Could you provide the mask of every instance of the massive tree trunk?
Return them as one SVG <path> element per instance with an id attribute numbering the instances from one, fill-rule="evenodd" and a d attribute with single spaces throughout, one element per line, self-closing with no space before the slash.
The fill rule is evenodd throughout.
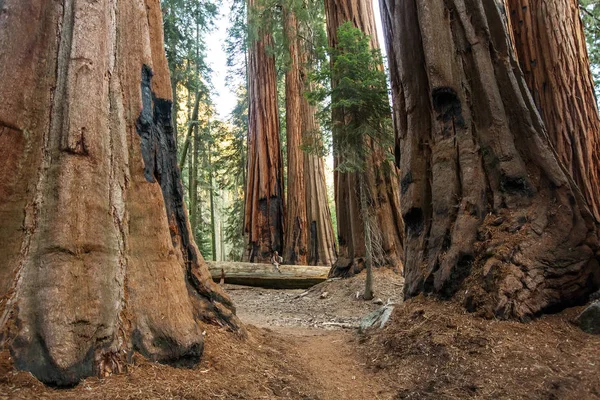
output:
<path id="1" fill-rule="evenodd" d="M 405 225 L 405 297 L 411 297 L 425 291 L 460 298 L 469 309 L 490 317 L 527 319 L 539 313 L 581 301 L 600 285 L 597 226 L 579 190 L 557 158 L 514 56 L 499 3 L 494 0 L 465 1 L 461 0 L 381 0 L 383 19 L 386 30 L 395 115 L 399 130 L 398 151 L 401 174 L 401 200 Z"/>
<path id="2" fill-rule="evenodd" d="M 287 196 L 285 246 L 283 257 L 286 264 L 296 264 L 307 265 L 308 243 L 306 197 L 304 169 L 304 159 L 302 147 L 302 114 L 301 99 L 303 95 L 302 83 L 300 73 L 299 46 L 296 16 L 292 10 L 287 9 L 284 13 L 286 38 L 288 43 L 289 63 L 285 76 L 286 104 L 286 122 L 288 166 L 287 171 Z"/>
<path id="3" fill-rule="evenodd" d="M 519 62 L 527 84 L 544 122 L 559 159 L 566 168 L 581 190 L 596 219 L 600 221 L 600 124 L 583 25 L 580 18 L 578 0 L 507 0 L 514 40 Z"/>
<path id="4" fill-rule="evenodd" d="M 253 42 L 249 48 L 248 67 L 248 85 L 249 107 L 248 122 L 249 126 L 248 139 L 248 172 L 245 205 L 245 233 L 248 243 L 245 259 L 251 262 L 267 262 L 275 250 L 282 254 L 284 233 L 283 226 L 284 211 L 283 194 L 283 167 L 280 144 L 277 98 L 277 79 L 274 56 L 270 52 L 273 42 L 272 36 L 258 28 L 259 40 Z M 255 9 L 257 0 L 248 0 L 250 25 L 253 26 L 253 14 L 260 11 Z"/>
<path id="5" fill-rule="evenodd" d="M 306 199 L 306 209 L 308 228 L 308 254 L 307 261 L 309 265 L 317 265 L 332 266 L 337 258 L 335 235 L 329 203 L 325 170 L 325 165 L 322 155 L 317 150 L 323 147 L 320 127 L 317 120 L 317 110 L 315 106 L 311 105 L 304 93 L 312 89 L 309 77 L 309 72 L 313 65 L 313 59 L 309 49 L 314 39 L 314 33 L 300 25 L 299 56 L 300 78 L 300 101 L 302 124 L 302 142 L 314 150 L 303 152 Z"/>
<path id="6" fill-rule="evenodd" d="M 335 263 L 337 256 L 335 237 L 329 205 L 325 172 L 325 164 L 322 156 L 311 152 L 304 152 L 304 161 L 307 219 L 309 228 L 308 235 L 308 264 L 331 266 Z M 303 123 L 303 140 L 310 144 L 314 143 L 316 148 L 322 147 L 320 129 L 316 117 L 316 108 L 310 104 L 307 98 L 302 96 L 301 103 Z M 303 75 L 303 81 L 308 79 L 305 70 Z M 306 83 L 301 87 L 307 87 Z"/>
<path id="7" fill-rule="evenodd" d="M 365 172 L 365 188 L 368 188 L 370 201 L 377 217 L 377 225 L 380 231 L 382 253 L 375 264 L 401 268 L 403 224 L 400 211 L 397 172 L 392 164 L 385 160 L 384 149 L 377 148 L 370 138 L 365 144 L 373 150 Z M 331 272 L 331 276 L 350 276 L 361 271 L 365 266 L 364 262 L 366 255 L 364 228 L 361 215 L 358 187 L 358 173 L 341 173 L 335 170 L 335 191 L 338 225 L 339 257 Z M 328 36 L 330 46 L 335 48 L 337 44 L 337 30 L 345 21 L 350 21 L 358 28 L 371 37 L 372 48 L 379 48 L 371 0 L 325 0 Z M 341 162 L 336 155 L 335 160 L 336 167 Z M 334 76 L 332 84 L 336 84 Z"/>
<path id="8" fill-rule="evenodd" d="M 193 240 L 185 210 L 171 119 L 171 89 L 164 51 L 159 0 L 101 0 L 92 2 L 5 0 L 0 21 L 0 66 L 14 66 L 0 69 L 0 144 L 4 151 L 0 163 L 0 309 L 1 345 L 9 345 L 16 368 L 27 370 L 48 384 L 73 385 L 85 376 L 120 370 L 134 350 L 153 360 L 180 365 L 192 365 L 198 362 L 203 350 L 202 321 L 238 326 L 230 300 L 214 283 Z"/>

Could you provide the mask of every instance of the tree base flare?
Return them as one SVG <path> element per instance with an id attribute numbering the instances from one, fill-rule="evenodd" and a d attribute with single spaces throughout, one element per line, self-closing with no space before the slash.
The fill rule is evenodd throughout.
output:
<path id="1" fill-rule="evenodd" d="M 10 150 L 10 169 L 0 163 L 0 240 L 0 255 L 0 347 L 10 349 L 16 367 L 33 373 L 40 381 L 53 386 L 73 386 L 83 377 L 123 372 L 135 351 L 151 360 L 182 367 L 196 366 L 204 352 L 204 324 L 210 323 L 236 330 L 240 327 L 232 302 L 211 277 L 192 237 L 184 201 L 171 118 L 171 88 L 162 38 L 162 15 L 159 1 L 134 2 L 109 0 L 101 2 L 54 2 L 8 1 L 0 35 L 0 43 L 11 43 L 9 50 L 0 54 L 0 65 L 15 61 L 24 68 L 0 69 L 1 82 L 19 82 L 20 88 L 9 85 L 0 86 L 0 99 L 13 98 L 15 91 L 29 94 L 17 102 L 0 103 L 0 120 L 20 129 L 18 134 L 2 135 L 4 123 L 0 123 L 1 144 Z M 5 225 L 4 216 L 11 216 Z"/>

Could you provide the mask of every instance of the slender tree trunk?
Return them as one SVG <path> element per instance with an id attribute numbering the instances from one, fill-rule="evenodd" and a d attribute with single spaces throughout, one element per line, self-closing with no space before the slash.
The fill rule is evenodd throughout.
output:
<path id="1" fill-rule="evenodd" d="M 253 42 L 250 47 L 248 61 L 249 104 L 248 167 L 247 186 L 245 202 L 245 233 L 248 243 L 245 259 L 251 262 L 267 262 L 274 251 L 283 252 L 284 221 L 283 180 L 283 167 L 280 144 L 277 98 L 277 79 L 274 56 L 268 50 L 273 44 L 273 37 L 269 34 L 259 32 L 259 40 Z M 249 0 L 249 24 L 253 24 L 253 16 L 256 0 Z"/>
<path id="2" fill-rule="evenodd" d="M 561 162 L 566 168 L 581 190 L 596 219 L 600 221 L 600 124 L 583 25 L 580 18 L 579 5 L 578 0 L 507 0 L 512 29 L 519 62 L 536 105 L 547 128 L 548 134 Z"/>
<path id="3" fill-rule="evenodd" d="M 304 166 L 305 191 L 308 237 L 308 256 L 307 261 L 309 265 L 318 265 L 331 266 L 335 263 L 337 256 L 335 237 L 329 205 L 324 160 L 320 154 L 313 152 L 303 152 Z M 311 105 L 304 94 L 310 87 L 309 71 L 312 61 L 308 50 L 309 46 L 305 40 L 301 40 L 299 46 L 300 88 L 302 92 L 300 96 L 300 103 L 302 122 L 302 139 L 304 143 L 315 149 L 320 149 L 323 145 L 321 138 L 321 130 L 316 117 L 317 113 L 316 107 Z M 309 41 L 313 40 L 311 32 L 300 27 L 301 35 Z"/>
<path id="4" fill-rule="evenodd" d="M 141 2 L 104 0 L 94 2 L 6 0 L 0 24 L 0 65 L 17 67 L 0 69 L 0 145 L 5 151 L 0 162 L 0 346 L 9 346 L 15 366 L 52 385 L 73 385 L 85 376 L 121 371 L 135 350 L 154 361 L 190 366 L 198 363 L 203 351 L 202 320 L 237 326 L 230 300 L 213 281 L 191 235 L 185 209 L 171 118 L 171 89 L 164 49 L 159 0 Z"/>
<path id="5" fill-rule="evenodd" d="M 213 261 L 217 261 L 216 238 L 215 210 L 214 191 L 213 169 L 212 158 L 212 148 L 210 140 L 208 143 L 208 162 L 209 184 L 209 198 L 210 202 L 211 222 L 211 241 L 212 257 Z M 210 123 L 209 121 L 209 136 L 210 134 Z"/>
<path id="6" fill-rule="evenodd" d="M 381 0 L 383 20 L 386 29 L 395 115 L 399 133 L 397 154 L 402 175 L 401 200 L 405 225 L 405 296 L 410 297 L 423 292 L 431 292 L 463 301 L 468 310 L 490 317 L 526 319 L 541 313 L 581 301 L 599 286 L 597 227 L 585 201 L 551 146 L 546 131 L 513 54 L 500 4 L 493 0 L 470 1 L 466 7 L 464 0 Z"/>
<path id="7" fill-rule="evenodd" d="M 198 229 L 199 225 L 198 220 L 199 211 L 198 200 L 199 196 L 198 195 L 199 153 L 200 142 L 199 131 L 199 127 L 197 123 L 195 123 L 193 129 L 191 160 L 190 178 L 190 221 L 192 230 L 192 234 L 196 242 L 198 242 Z"/>
<path id="8" fill-rule="evenodd" d="M 365 289 L 363 295 L 363 299 L 368 301 L 374 299 L 373 276 L 373 256 L 374 252 L 373 233 L 375 229 L 371 215 L 371 211 L 369 206 L 369 202 L 372 198 L 371 194 L 367 193 L 368 189 L 364 173 L 358 173 L 359 183 L 360 198 L 361 218 L 363 223 L 365 236 L 364 238 L 365 242 L 366 254 L 365 258 L 366 270 Z"/>
<path id="9" fill-rule="evenodd" d="M 386 265 L 401 269 L 403 225 L 400 212 L 398 186 L 398 176 L 394 166 L 385 159 L 384 149 L 377 149 L 372 140 L 367 140 L 365 144 L 373 149 L 367 168 L 366 179 L 372 193 L 377 193 L 373 206 L 376 211 L 378 226 L 380 228 L 383 254 L 378 258 L 377 265 Z M 358 173 L 340 173 L 335 170 L 335 191 L 338 226 L 339 256 L 331 272 L 331 276 L 350 276 L 363 270 L 366 253 L 364 227 L 362 223 L 358 187 Z M 337 47 L 337 30 L 345 21 L 350 21 L 365 33 L 371 36 L 371 44 L 373 48 L 379 48 L 371 0 L 326 0 L 325 4 L 329 42 L 331 47 Z M 339 165 L 341 161 L 336 155 L 335 166 Z M 343 118 L 334 114 L 334 120 Z M 332 84 L 336 84 L 334 77 Z"/>
<path id="10" fill-rule="evenodd" d="M 223 228 L 223 218 L 222 213 L 220 213 L 219 224 L 220 245 L 220 261 L 226 261 L 226 251 L 224 233 Z"/>
<path id="11" fill-rule="evenodd" d="M 297 25 L 296 17 L 293 11 L 285 10 L 285 31 L 288 43 L 290 61 L 285 75 L 286 109 L 287 155 L 288 160 L 287 177 L 287 208 L 285 240 L 285 249 L 283 254 L 284 262 L 290 264 L 306 265 L 307 261 L 308 247 L 307 217 L 304 166 L 304 157 L 302 149 L 302 115 L 301 98 L 303 94 L 300 72 L 300 67 Z"/>
<path id="12" fill-rule="evenodd" d="M 183 169 L 186 160 L 190 142 L 193 135 L 193 130 L 198 124 L 198 119 L 200 99 L 201 92 L 199 89 L 196 93 L 193 109 L 188 119 L 188 128 L 185 140 L 183 146 L 182 145 L 181 158 L 179 164 L 180 168 Z"/>

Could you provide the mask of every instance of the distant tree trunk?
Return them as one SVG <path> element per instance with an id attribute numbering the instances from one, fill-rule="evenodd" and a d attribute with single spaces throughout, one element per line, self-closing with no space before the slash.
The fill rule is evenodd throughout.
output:
<path id="1" fill-rule="evenodd" d="M 302 147 L 302 114 L 301 99 L 303 95 L 302 83 L 300 73 L 300 67 L 297 25 L 296 17 L 293 11 L 285 10 L 285 31 L 288 43 L 289 56 L 290 60 L 285 76 L 287 152 L 288 163 L 287 174 L 287 198 L 285 243 L 284 260 L 286 264 L 307 265 L 308 243 L 306 197 L 304 169 L 304 157 Z"/>
<path id="2" fill-rule="evenodd" d="M 188 122 L 188 128 L 184 143 L 182 147 L 181 155 L 181 159 L 179 163 L 181 170 L 184 169 L 190 142 L 193 135 L 193 131 L 194 127 L 198 125 L 198 117 L 201 92 L 199 89 L 196 93 L 196 95 L 193 110 L 189 113 Z M 190 92 L 188 92 L 188 105 L 189 103 Z"/>
<path id="3" fill-rule="evenodd" d="M 85 376 L 121 371 L 135 350 L 154 361 L 190 366 L 198 363 L 203 351 L 202 320 L 236 327 L 238 323 L 227 295 L 214 283 L 192 238 L 183 199 L 171 117 L 171 89 L 164 49 L 159 0 L 141 2 L 104 0 L 94 2 L 5 0 L 0 21 L 0 65 L 13 67 L 0 69 L 0 145 L 4 152 L 0 160 L 0 313 L 0 346 L 9 345 L 16 368 L 29 371 L 41 381 L 55 385 L 73 385 Z"/>
<path id="4" fill-rule="evenodd" d="M 199 170 L 199 158 L 200 142 L 199 127 L 198 123 L 194 123 L 193 132 L 191 158 L 191 168 L 189 176 L 190 182 L 190 191 L 189 195 L 190 199 L 190 221 L 192 230 L 192 234 L 196 242 L 198 242 L 198 236 L 197 236 L 199 224 L 198 216 L 199 214 L 198 178 Z"/>
<path id="5" fill-rule="evenodd" d="M 248 242 L 248 247 L 245 259 L 251 262 L 268 262 L 273 251 L 283 252 L 284 219 L 283 184 L 283 167 L 280 144 L 277 98 L 277 77 L 274 57 L 268 50 L 274 44 L 271 34 L 260 32 L 258 40 L 252 43 L 249 49 L 248 66 L 248 83 L 249 107 L 248 122 L 249 126 L 248 143 L 248 171 L 245 204 L 245 232 Z M 248 0 L 250 25 L 253 23 L 253 8 L 257 5 L 257 0 Z"/>
<path id="6" fill-rule="evenodd" d="M 365 173 L 358 173 L 359 184 L 358 187 L 359 192 L 361 216 L 365 232 L 365 238 L 364 236 L 366 250 L 365 263 L 366 272 L 365 287 L 363 294 L 363 299 L 368 301 L 374 299 L 373 275 L 374 236 L 373 231 L 377 228 L 374 223 L 371 210 L 369 206 L 369 202 L 372 198 L 367 185 Z"/>
<path id="7" fill-rule="evenodd" d="M 370 192 L 375 194 L 372 205 L 377 215 L 377 224 L 381 231 L 381 247 L 383 252 L 377 260 L 377 265 L 386 265 L 401 269 L 403 224 L 400 213 L 397 172 L 392 164 L 386 161 L 383 149 L 377 149 L 371 139 L 364 144 L 374 149 L 370 160 L 366 164 L 370 170 L 365 173 L 365 185 L 369 186 Z M 331 276 L 350 276 L 361 271 L 364 267 L 366 252 L 364 230 L 361 215 L 358 185 L 358 173 L 340 173 L 335 170 L 335 192 L 338 226 L 339 256 L 331 272 Z M 329 42 L 331 47 L 337 47 L 337 30 L 345 21 L 350 21 L 358 28 L 371 37 L 372 48 L 379 48 L 371 0 L 326 0 L 325 4 Z M 335 166 L 340 164 L 339 156 L 335 158 Z M 334 120 L 341 117 L 333 115 Z M 335 77 L 332 84 L 336 84 Z"/>
<path id="8" fill-rule="evenodd" d="M 210 202 L 211 222 L 211 241 L 212 257 L 213 261 L 217 261 L 216 240 L 215 208 L 214 193 L 213 165 L 212 162 L 212 146 L 210 140 L 208 143 L 208 162 L 209 184 L 209 198 Z M 209 136 L 210 134 L 210 122 L 209 120 Z"/>
<path id="9" fill-rule="evenodd" d="M 554 146 L 559 158 L 581 190 L 597 220 L 600 220 L 600 124 L 583 25 L 580 18 L 579 4 L 577 0 L 507 0 L 512 29 L 519 62 L 536 105 L 544 121 L 551 141 Z"/>
<path id="10" fill-rule="evenodd" d="M 499 4 L 493 0 L 470 1 L 467 8 L 462 0 L 381 0 L 383 20 L 386 29 L 395 115 L 399 128 L 397 156 L 402 175 L 401 200 L 405 225 L 405 297 L 425 292 L 461 299 L 468 309 L 489 317 L 527 319 L 538 314 L 584 300 L 600 284 L 597 227 L 584 199 L 557 158 L 514 56 Z"/>
<path id="11" fill-rule="evenodd" d="M 304 164 L 305 192 L 308 235 L 308 256 L 307 261 L 309 265 L 318 265 L 331 266 L 335 263 L 337 256 L 335 237 L 329 205 L 325 172 L 325 164 L 322 156 L 314 152 L 303 152 Z M 311 32 L 300 27 L 302 37 L 307 39 L 299 42 L 299 57 L 301 88 L 300 102 L 302 122 L 302 139 L 304 143 L 315 149 L 319 149 L 323 146 L 320 129 L 316 116 L 317 112 L 316 107 L 310 104 L 304 93 L 310 89 L 309 68 L 312 63 L 308 48 L 307 40 L 312 41 Z"/>

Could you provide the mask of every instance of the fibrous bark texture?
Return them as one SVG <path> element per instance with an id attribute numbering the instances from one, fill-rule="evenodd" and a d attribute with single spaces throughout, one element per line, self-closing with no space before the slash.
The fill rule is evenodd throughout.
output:
<path id="1" fill-rule="evenodd" d="M 120 371 L 134 350 L 153 360 L 180 365 L 197 364 L 204 348 L 200 320 L 238 326 L 230 299 L 214 284 L 191 236 L 183 200 L 171 119 L 171 89 L 164 51 L 159 0 L 38 1 L 26 0 L 3 0 L 0 21 L 0 65 L 13 67 L 0 69 L 0 145 L 4 153 L 0 163 L 0 315 L 1 345 L 10 347 L 16 368 L 30 371 L 46 384 L 73 385 L 85 376 Z"/>
<path id="2" fill-rule="evenodd" d="M 332 266 L 337 258 L 335 235 L 329 203 L 325 170 L 325 163 L 319 151 L 315 151 L 323 147 L 320 127 L 317 118 L 317 111 L 316 106 L 311 105 L 304 93 L 311 90 L 313 84 L 309 78 L 309 72 L 313 65 L 313 56 L 310 52 L 311 45 L 314 40 L 313 31 L 301 25 L 299 29 L 300 34 L 299 47 L 300 85 L 301 94 L 300 99 L 302 126 L 302 143 L 313 150 L 303 152 L 306 199 L 306 210 L 308 226 L 308 257 L 307 261 L 309 265 L 317 265 Z"/>
<path id="3" fill-rule="evenodd" d="M 376 264 L 387 265 L 400 269 L 402 268 L 402 222 L 399 203 L 398 180 L 397 172 L 392 164 L 385 160 L 383 149 L 378 149 L 370 138 L 365 144 L 373 149 L 365 173 L 365 186 L 369 193 L 369 201 L 377 218 L 375 226 L 379 228 L 382 255 L 375 260 Z M 364 263 L 366 254 L 364 226 L 361 214 L 359 196 L 358 173 L 342 173 L 334 171 L 335 193 L 338 227 L 339 256 L 331 272 L 331 276 L 350 276 L 359 272 L 365 267 Z M 372 5 L 370 0 L 326 0 L 325 4 L 329 45 L 334 49 L 337 44 L 337 29 L 348 20 L 370 37 L 372 48 L 379 48 Z M 337 155 L 334 159 L 336 167 L 341 163 Z M 335 76 L 331 84 L 336 84 Z"/>
<path id="4" fill-rule="evenodd" d="M 320 155 L 309 152 L 304 152 L 304 163 L 307 217 L 309 227 L 308 242 L 308 265 L 319 265 L 332 266 L 337 258 L 336 245 L 331 213 L 329 206 L 325 173 L 325 164 L 323 159 Z M 321 146 L 320 129 L 316 117 L 316 110 L 314 106 L 310 105 L 309 101 L 303 96 L 301 102 L 303 121 L 303 139 L 309 143 L 317 142 L 317 147 Z"/>
<path id="5" fill-rule="evenodd" d="M 285 10 L 285 30 L 288 44 L 289 62 L 285 76 L 286 104 L 286 122 L 288 167 L 287 172 L 287 197 L 284 263 L 307 265 L 308 245 L 307 216 L 305 183 L 304 159 L 302 147 L 302 113 L 301 100 L 303 96 L 302 81 L 301 82 L 298 36 L 298 26 L 295 14 L 292 10 Z"/>
<path id="6" fill-rule="evenodd" d="M 259 29 L 259 38 L 250 45 L 248 59 L 248 85 L 249 107 L 248 122 L 249 126 L 248 139 L 248 172 L 245 205 L 245 233 L 248 243 L 245 259 L 251 262 L 268 262 L 273 252 L 283 253 L 284 218 L 283 165 L 280 145 L 275 60 L 269 50 L 273 45 L 272 35 Z M 257 0 L 248 0 L 249 16 L 252 25 L 252 15 L 260 11 Z"/>
<path id="7" fill-rule="evenodd" d="M 599 285 L 597 226 L 579 190 L 557 158 L 512 51 L 500 3 L 493 0 L 381 0 L 383 20 L 386 29 L 395 116 L 399 131 L 397 155 L 401 174 L 401 201 L 405 226 L 405 296 L 410 297 L 426 291 L 461 298 L 469 309 L 490 317 L 527 319 L 541 312 L 581 301 Z"/>
<path id="8" fill-rule="evenodd" d="M 547 129 L 549 137 L 558 155 L 559 161 L 564 165 L 579 187 L 596 219 L 600 221 L 600 124 L 583 25 L 580 18 L 579 4 L 578 0 L 507 0 L 511 25 L 519 63 L 524 74 L 525 80 Z"/>

